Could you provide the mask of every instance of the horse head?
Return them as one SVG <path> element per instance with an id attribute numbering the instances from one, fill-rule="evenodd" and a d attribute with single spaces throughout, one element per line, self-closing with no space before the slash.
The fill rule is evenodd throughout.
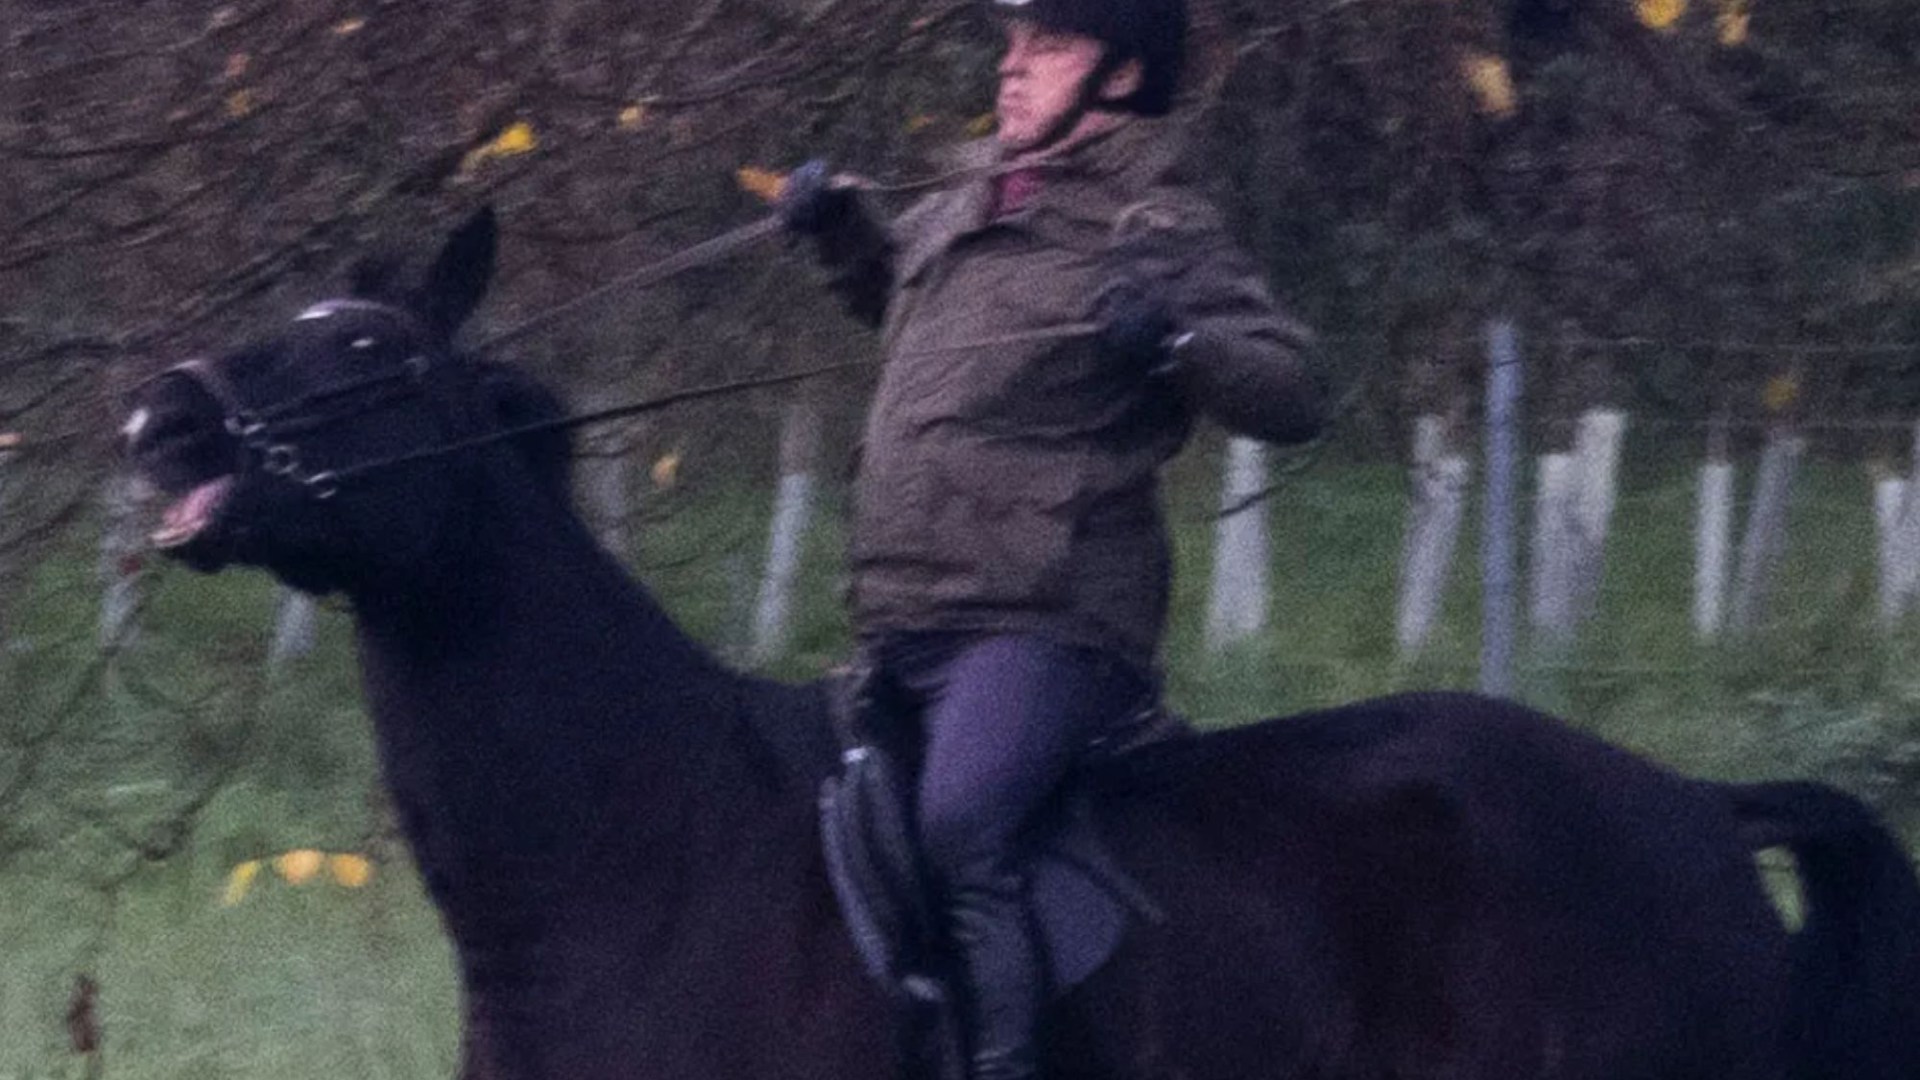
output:
<path id="1" fill-rule="evenodd" d="M 234 564 L 259 566 L 309 592 L 345 591 L 417 573 L 473 510 L 474 471 L 508 465 L 530 473 L 530 489 L 564 501 L 569 457 L 567 438 L 553 430 L 521 436 L 506 450 L 486 445 L 455 452 L 448 448 L 560 414 L 551 393 L 511 368 L 462 356 L 453 346 L 454 336 L 485 295 L 493 273 L 496 232 L 492 210 L 483 210 L 452 234 L 420 280 L 408 281 L 387 263 L 362 263 L 346 295 L 309 306 L 281 329 L 217 356 L 177 363 L 136 388 L 122 433 L 127 456 L 169 503 L 154 544 L 196 569 L 212 572 Z"/>

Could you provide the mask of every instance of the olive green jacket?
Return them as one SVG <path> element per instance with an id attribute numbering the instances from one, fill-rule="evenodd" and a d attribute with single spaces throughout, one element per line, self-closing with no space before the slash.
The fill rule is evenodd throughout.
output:
<path id="1" fill-rule="evenodd" d="M 850 309 L 880 326 L 885 362 L 866 425 L 854 495 L 851 572 L 853 614 L 860 634 L 933 629 L 1025 631 L 1116 651 L 1144 666 L 1153 665 L 1167 609 L 1171 561 L 1157 493 L 1157 471 L 1187 439 L 1197 410 L 1238 432 L 1277 443 L 1307 440 L 1319 430 L 1319 400 L 1300 358 L 1306 333 L 1277 310 L 1257 268 L 1232 242 L 1217 211 L 1180 179 L 1181 138 L 1164 121 L 1132 120 L 1047 167 L 1042 188 L 1023 208 L 992 221 L 995 152 L 990 141 L 964 148 L 972 177 L 927 197 L 886 228 L 857 212 L 820 243 Z M 1093 330 L 1096 295 L 1124 270 L 1167 304 L 1184 339 L 1169 370 L 1149 373 L 1108 353 Z"/>

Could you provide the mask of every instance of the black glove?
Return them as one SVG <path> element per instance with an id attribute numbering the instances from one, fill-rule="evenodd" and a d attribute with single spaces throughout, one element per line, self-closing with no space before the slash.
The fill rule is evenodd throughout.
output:
<path id="1" fill-rule="evenodd" d="M 817 236 L 835 228 L 845 220 L 854 207 L 855 191 L 849 187 L 836 185 L 827 163 L 819 159 L 813 159 L 796 168 L 786 179 L 776 203 L 776 209 L 788 230 L 796 234 Z"/>
<path id="2" fill-rule="evenodd" d="M 1095 320 L 1100 328 L 1098 335 L 1102 348 L 1129 367 L 1147 374 L 1163 374 L 1170 366 L 1173 342 L 1180 330 L 1167 304 L 1136 278 L 1123 275 L 1113 279 L 1102 289 L 1095 302 Z"/>

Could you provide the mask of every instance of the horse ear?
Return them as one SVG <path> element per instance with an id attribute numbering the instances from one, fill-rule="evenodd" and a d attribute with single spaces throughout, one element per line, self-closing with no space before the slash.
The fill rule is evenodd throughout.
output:
<path id="1" fill-rule="evenodd" d="M 500 430 L 519 428 L 561 419 L 567 415 L 562 402 L 551 390 L 527 374 L 508 365 L 487 361 L 476 361 L 483 396 Z M 570 434 L 563 428 L 550 428 L 519 436 L 513 440 L 513 446 L 531 466 L 539 482 L 565 504 L 571 501 L 571 470 L 573 447 Z"/>
<path id="2" fill-rule="evenodd" d="M 497 241 L 496 217 L 492 205 L 486 205 L 450 236 L 428 275 L 421 293 L 419 306 L 436 328 L 450 337 L 466 320 L 484 297 L 493 276 Z"/>

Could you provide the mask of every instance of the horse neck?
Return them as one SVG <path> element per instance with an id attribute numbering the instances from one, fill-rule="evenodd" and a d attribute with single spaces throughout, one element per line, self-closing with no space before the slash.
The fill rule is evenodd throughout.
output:
<path id="1" fill-rule="evenodd" d="M 389 783 L 423 862 L 498 874 L 510 867 L 560 874 L 609 828 L 640 833 L 679 819 L 700 787 L 699 773 L 737 722 L 747 683 L 728 673 L 674 626 L 660 607 L 600 550 L 578 518 L 517 469 L 494 468 L 476 488 L 462 517 L 471 526 L 446 544 L 425 574 L 354 596 L 364 681 Z M 632 821 L 606 820 L 614 795 Z"/>

